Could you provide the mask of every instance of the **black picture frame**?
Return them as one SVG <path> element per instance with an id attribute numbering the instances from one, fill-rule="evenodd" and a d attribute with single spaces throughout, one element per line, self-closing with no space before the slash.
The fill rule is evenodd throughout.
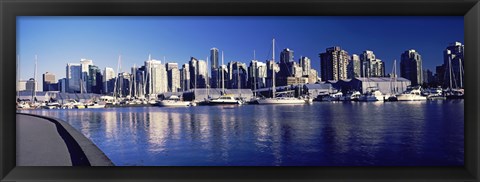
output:
<path id="1" fill-rule="evenodd" d="M 204 0 L 199 1 L 189 0 L 138 1 L 118 0 L 85 1 L 71 0 L 58 1 L 54 0 L 32 1 L 28 0 L 0 0 L 1 40 L 0 84 L 0 181 L 90 181 L 195 181 L 199 180 L 210 181 L 214 180 L 225 181 L 253 181 L 262 180 L 279 181 L 283 180 L 296 181 L 330 181 L 334 180 L 367 181 L 480 181 L 479 122 L 479 92 L 480 82 L 479 65 L 480 3 L 476 0 L 411 0 L 407 1 L 397 0 L 345 0 L 341 1 L 327 0 L 311 0 L 289 1 L 271 0 L 252 1 L 224 0 L 220 1 Z M 195 15 L 201 16 L 220 15 L 283 15 L 287 16 L 320 15 L 350 15 L 360 16 L 364 15 L 435 16 L 464 16 L 465 28 L 465 68 L 466 75 L 465 114 L 465 167 L 459 167 L 15 167 L 15 160 L 15 117 L 15 81 L 16 39 L 16 16 L 74 16 L 81 15 L 96 16 Z"/>

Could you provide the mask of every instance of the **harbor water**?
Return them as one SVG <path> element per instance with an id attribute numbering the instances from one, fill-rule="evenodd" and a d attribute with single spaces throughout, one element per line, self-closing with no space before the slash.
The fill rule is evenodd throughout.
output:
<path id="1" fill-rule="evenodd" d="M 231 106 L 203 106 L 170 108 L 164 107 L 130 107 L 93 109 L 49 110 L 26 110 L 20 111 L 59 118 L 67 122 L 91 140 L 118 166 L 464 166 L 464 100 L 440 100 L 438 101 L 408 102 L 318 102 L 302 105 L 253 105 Z"/>

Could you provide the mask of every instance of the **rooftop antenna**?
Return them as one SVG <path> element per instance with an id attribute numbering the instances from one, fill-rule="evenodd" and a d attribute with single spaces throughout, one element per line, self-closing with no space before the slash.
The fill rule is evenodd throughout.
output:
<path id="1" fill-rule="evenodd" d="M 255 50 L 253 51 L 254 55 L 254 60 L 256 60 L 256 55 Z"/>
<path id="2" fill-rule="evenodd" d="M 151 58 L 151 54 L 150 53 L 148 59 L 150 62 Z"/>

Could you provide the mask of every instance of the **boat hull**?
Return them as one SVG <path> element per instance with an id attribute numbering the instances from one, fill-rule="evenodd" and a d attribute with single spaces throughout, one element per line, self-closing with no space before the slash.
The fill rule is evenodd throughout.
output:
<path id="1" fill-rule="evenodd" d="M 261 99 L 257 100 L 258 104 L 305 104 L 308 103 L 304 100 L 298 99 L 273 99 L 269 98 L 271 99 Z"/>
<path id="2" fill-rule="evenodd" d="M 422 96 L 414 95 L 404 94 L 406 95 L 401 95 L 397 96 L 397 101 L 423 101 L 427 100 L 427 98 Z"/>
<path id="3" fill-rule="evenodd" d="M 156 104 L 156 105 L 160 107 L 185 107 L 193 105 L 189 102 L 185 102 L 181 101 L 176 102 L 162 101 L 161 101 Z"/>

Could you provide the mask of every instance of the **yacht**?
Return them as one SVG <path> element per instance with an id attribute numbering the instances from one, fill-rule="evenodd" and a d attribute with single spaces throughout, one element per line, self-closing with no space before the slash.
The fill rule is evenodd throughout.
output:
<path id="1" fill-rule="evenodd" d="M 385 98 L 384 94 L 379 91 L 378 88 L 374 87 L 369 87 L 370 90 L 366 92 L 366 93 L 359 97 L 359 101 L 369 102 L 380 101 L 384 101 L 385 99 Z"/>
<path id="2" fill-rule="evenodd" d="M 421 87 L 419 86 L 417 87 L 412 87 L 408 89 L 403 93 L 397 96 L 397 100 L 400 101 L 422 101 L 427 100 L 427 97 L 421 95 Z"/>
<path id="3" fill-rule="evenodd" d="M 208 103 L 210 105 L 238 105 L 242 104 L 244 103 L 240 100 L 235 99 L 233 95 L 223 95 L 218 98 L 209 100 Z"/>
<path id="4" fill-rule="evenodd" d="M 191 103 L 193 102 L 183 101 L 178 97 L 179 96 L 174 95 L 173 95 L 168 98 L 157 102 L 156 105 L 162 107 L 185 107 L 194 105 Z"/>
<path id="5" fill-rule="evenodd" d="M 106 102 L 101 102 L 101 101 L 99 102 L 97 101 L 86 105 L 87 108 L 105 108 L 106 104 Z"/>

